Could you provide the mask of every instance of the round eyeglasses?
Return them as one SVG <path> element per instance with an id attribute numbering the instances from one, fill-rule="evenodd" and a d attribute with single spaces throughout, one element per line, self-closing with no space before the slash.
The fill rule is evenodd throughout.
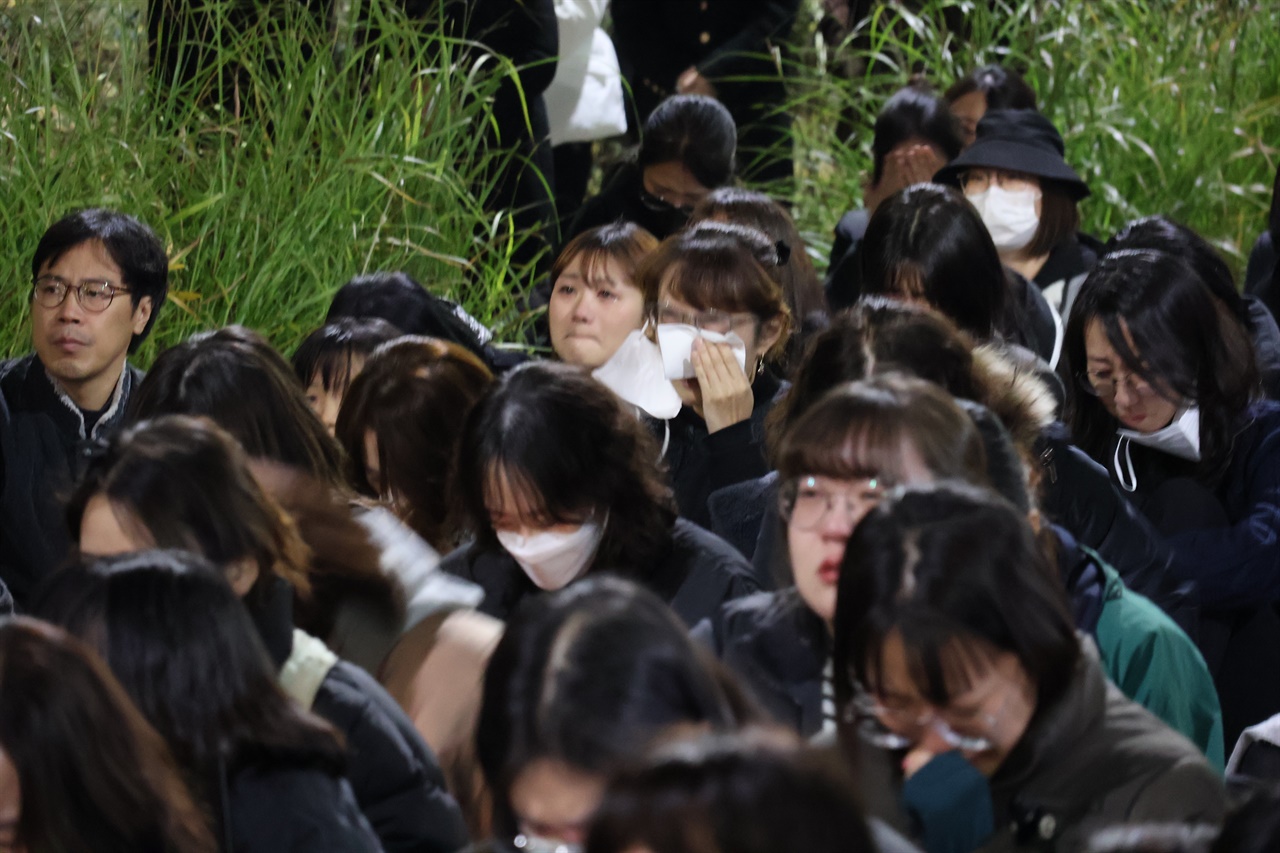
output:
<path id="1" fill-rule="evenodd" d="M 77 303 L 86 310 L 95 313 L 106 311 L 110 306 L 116 294 L 129 294 L 131 290 L 102 279 L 83 279 L 76 285 L 56 275 L 47 274 L 39 277 L 34 281 L 33 298 L 34 302 L 44 308 L 55 309 L 62 305 L 70 291 L 75 291 Z"/>
<path id="2" fill-rule="evenodd" d="M 1082 390 L 1093 396 L 1110 399 L 1114 397 L 1118 388 L 1123 386 L 1129 395 L 1140 398 L 1150 398 L 1158 394 L 1151 384 L 1134 372 L 1119 374 L 1097 372 L 1085 370 L 1077 374 L 1077 380 Z"/>
<path id="3" fill-rule="evenodd" d="M 992 749 L 995 743 L 990 736 L 957 731 L 936 709 L 926 710 L 891 708 L 879 703 L 864 689 L 859 688 L 845 712 L 845 721 L 854 724 L 859 737 L 875 746 L 892 750 L 909 749 L 919 742 L 927 729 L 931 729 L 952 748 L 968 752 L 981 752 Z M 1002 703 L 996 714 L 981 712 L 971 715 L 964 727 L 991 732 L 995 729 L 1006 704 Z"/>
<path id="4" fill-rule="evenodd" d="M 844 518 L 851 523 L 855 522 L 882 500 L 889 486 L 884 479 L 875 477 L 860 479 L 851 488 L 837 489 L 826 488 L 816 477 L 808 476 L 795 479 L 785 483 L 779 493 L 779 510 L 784 521 L 797 530 L 816 530 L 839 503 Z"/>

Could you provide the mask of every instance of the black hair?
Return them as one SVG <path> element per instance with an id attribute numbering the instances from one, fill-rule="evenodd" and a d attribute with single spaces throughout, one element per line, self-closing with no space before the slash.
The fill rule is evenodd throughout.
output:
<path id="1" fill-rule="evenodd" d="M 24 617 L 0 619 L 0 746 L 17 775 L 21 811 L 11 828 L 3 833 L 7 848 L 43 853 L 92 850 L 104 853 L 212 853 L 217 850 L 205 816 L 191 796 L 163 739 L 150 727 L 99 657 L 84 643 L 55 626 Z"/>
<path id="2" fill-rule="evenodd" d="M 1037 109 L 1035 92 L 1018 72 L 998 64 L 990 64 L 978 68 L 958 80 L 946 90 L 944 97 L 949 104 L 975 91 L 981 91 L 985 96 L 988 110 L 1007 109 Z"/>
<path id="3" fill-rule="evenodd" d="M 1130 221 L 1105 245 L 1104 254 L 1125 249 L 1158 251 L 1178 258 L 1191 267 L 1215 296 L 1236 316 L 1243 322 L 1250 324 L 1248 308 L 1237 289 L 1229 266 L 1210 243 L 1193 230 L 1163 215 L 1154 215 Z"/>
<path id="4" fill-rule="evenodd" d="M 949 162 L 960 154 L 963 144 L 947 102 L 925 85 L 913 84 L 898 90 L 885 104 L 875 120 L 872 145 L 873 167 L 872 184 L 878 183 L 883 175 L 885 159 L 893 149 L 913 138 L 920 138 L 937 148 Z"/>
<path id="5" fill-rule="evenodd" d="M 591 577 L 557 592 L 528 599 L 517 608 L 487 666 L 476 736 L 477 758 L 494 798 L 494 824 L 499 833 L 513 834 L 517 827 L 507 798 L 511 785 L 528 765 L 538 759 L 554 759 L 586 772 L 608 774 L 637 758 L 662 730 L 680 723 L 706 724 L 714 729 L 729 729 L 752 720 L 757 713 L 714 659 L 690 638 L 684 624 L 656 595 L 621 578 Z"/>
<path id="6" fill-rule="evenodd" d="M 190 552 L 157 550 L 100 559 L 88 565 L 68 568 L 54 575 L 37 604 L 37 615 L 63 627 L 96 648 L 145 717 L 165 739 L 196 789 L 210 805 L 218 802 L 222 774 L 256 766 L 313 768 L 338 777 L 345 771 L 345 750 L 337 732 L 289 699 L 277 684 L 277 675 L 246 609 L 216 567 Z"/>
<path id="7" fill-rule="evenodd" d="M 1221 831 L 1211 849 L 1211 853 L 1268 853 L 1277 849 L 1280 841 L 1280 786 L 1275 780 L 1254 779 L 1247 790 L 1225 817 Z"/>
<path id="8" fill-rule="evenodd" d="M 1007 275 L 988 231 L 972 205 L 956 189 L 935 184 L 917 184 L 892 195 L 881 203 L 869 221 L 861 250 L 863 293 L 921 299 L 953 320 L 961 328 L 980 340 L 1015 331 L 1014 309 Z"/>
<path id="9" fill-rule="evenodd" d="M 168 290 L 168 260 L 164 244 L 151 228 L 132 216 L 104 208 L 93 208 L 70 213 L 49 227 L 39 241 L 31 261 L 31 275 L 33 282 L 43 267 L 56 263 L 67 252 L 87 242 L 100 242 L 122 273 L 124 285 L 129 286 L 131 303 L 135 310 L 143 296 L 151 298 L 151 314 L 142 332 L 132 336 L 128 352 L 133 353 L 148 336 L 165 302 Z"/>
<path id="10" fill-rule="evenodd" d="M 834 670 L 837 705 L 848 708 L 855 694 L 855 681 L 873 693 L 880 693 L 882 653 L 887 636 L 896 632 L 906 649 L 911 675 L 922 696 L 932 705 L 945 706 L 960 683 L 957 676 L 989 651 L 1013 653 L 1036 689 L 1038 711 L 1054 703 L 1069 686 L 1081 652 L 1060 579 L 1049 566 L 1024 515 L 990 491 L 963 484 L 943 483 L 904 489 L 891 494 L 863 519 L 849 538 L 841 568 L 834 625 Z M 988 650 L 957 650 L 956 640 L 977 641 Z M 857 735 L 850 726 L 842 726 L 841 738 L 856 749 L 848 739 Z"/>
<path id="11" fill-rule="evenodd" d="M 771 452 L 776 449 L 784 431 L 829 391 L 842 383 L 864 379 L 878 372 L 900 370 L 933 382 L 961 399 L 979 400 L 982 396 L 974 376 L 973 342 L 943 315 L 927 307 L 884 297 L 868 296 L 833 317 L 830 326 L 810 337 L 803 359 L 792 377 L 792 389 L 766 416 L 766 432 Z"/>
<path id="12" fill-rule="evenodd" d="M 432 337 L 462 345 L 482 359 L 486 358 L 485 344 L 489 332 L 460 314 L 457 306 L 432 294 L 421 284 L 405 273 L 396 271 L 358 275 L 346 282 L 334 295 L 325 319 L 326 325 L 344 317 L 380 318 L 390 323 L 405 334 Z"/>
<path id="13" fill-rule="evenodd" d="M 832 752 L 801 745 L 778 732 L 751 729 L 740 733 L 707 733 L 694 738 L 672 742 L 654 751 L 644 762 L 614 777 L 593 819 L 586 847 L 587 853 L 623 853 L 641 846 L 664 853 L 752 853 L 791 850 L 807 853 L 871 853 L 876 849 L 847 771 Z"/>
<path id="14" fill-rule="evenodd" d="M 517 367 L 497 381 L 471 411 L 462 434 L 452 489 L 459 499 L 464 522 L 475 532 L 479 549 L 500 550 L 488 511 L 498 478 L 503 476 L 538 519 L 550 523 L 580 523 L 593 513 L 605 530 L 592 565 L 618 571 L 642 581 L 651 574 L 669 547 L 676 515 L 671 491 L 656 460 L 661 454 L 650 431 L 613 393 L 580 369 L 563 363 L 531 362 Z"/>
<path id="15" fill-rule="evenodd" d="M 313 331 L 299 346 L 292 359 L 293 369 L 305 390 L 318 376 L 325 391 L 343 392 L 350 384 L 352 358 L 366 358 L 380 345 L 401 336 L 402 332 L 389 322 L 377 317 L 341 317 Z"/>
<path id="16" fill-rule="evenodd" d="M 132 422 L 167 414 L 201 415 L 210 418 L 234 437 L 250 456 L 264 458 L 299 468 L 327 485 L 338 487 L 345 485 L 343 452 L 311 410 L 289 364 L 261 335 L 242 326 L 229 326 L 219 330 L 197 334 L 159 355 L 131 398 L 128 418 Z"/>
<path id="17" fill-rule="evenodd" d="M 712 189 L 730 183 L 734 176 L 737 129 L 730 112 L 716 99 L 699 95 L 675 95 L 665 99 L 656 107 L 645 122 L 637 162 L 640 169 L 668 162 L 680 162 L 702 186 Z"/>
<path id="18" fill-rule="evenodd" d="M 1110 343 L 1127 368 L 1173 399 L 1193 402 L 1199 407 L 1201 457 L 1196 473 L 1206 483 L 1215 484 L 1229 462 L 1234 436 L 1247 407 L 1262 393 L 1253 344 L 1242 322 L 1212 292 L 1193 267 L 1175 255 L 1145 249 L 1116 251 L 1104 256 L 1086 279 L 1073 306 L 1066 329 L 1063 352 L 1066 369 L 1076 381 L 1071 383 L 1065 415 L 1078 446 L 1105 466 L 1117 423 L 1097 397 L 1082 391 L 1081 378 L 1087 368 L 1086 331 L 1091 321 L 1099 320 Z"/>

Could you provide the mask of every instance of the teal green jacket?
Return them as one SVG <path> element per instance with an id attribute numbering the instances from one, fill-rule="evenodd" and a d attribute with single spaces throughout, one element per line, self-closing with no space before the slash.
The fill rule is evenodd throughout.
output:
<path id="1" fill-rule="evenodd" d="M 1078 546 L 1093 558 L 1105 576 L 1103 602 L 1096 629 L 1095 638 L 1104 670 L 1111 681 L 1125 694 L 1196 744 L 1220 773 L 1224 767 L 1224 734 L 1220 704 L 1211 676 L 1198 648 L 1180 627 L 1151 600 L 1126 588 L 1118 573 L 1094 552 L 1084 546 Z"/>

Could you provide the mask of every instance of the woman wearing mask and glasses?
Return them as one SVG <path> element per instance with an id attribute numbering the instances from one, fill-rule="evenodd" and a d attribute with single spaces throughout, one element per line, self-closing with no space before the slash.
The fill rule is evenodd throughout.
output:
<path id="1" fill-rule="evenodd" d="M 835 701 L 840 710 L 839 739 L 863 776 L 871 813 L 906 826 L 932 850 L 1080 850 L 1094 831 L 1117 824 L 1141 822 L 1220 822 L 1225 808 L 1222 781 L 1193 745 L 1122 695 L 1105 677 L 1092 644 L 1076 635 L 1062 590 L 1043 560 L 1031 528 L 1018 510 L 986 491 L 941 485 L 898 491 L 866 515 L 852 535 L 840 566 L 833 639 Z"/>
<path id="2" fill-rule="evenodd" d="M 1200 646 L 1218 687 L 1229 744 L 1242 728 L 1280 711 L 1280 686 L 1271 675 L 1280 667 L 1280 620 L 1274 607 L 1280 594 L 1280 404 L 1261 399 L 1253 344 L 1240 318 L 1214 296 L 1193 267 L 1173 255 L 1147 250 L 1120 250 L 1104 257 L 1081 289 L 1067 329 L 1064 357 L 1075 382 L 1065 415 L 1078 445 L 1111 473 L 1112 478 L 1167 539 L 1178 557 L 1172 569 L 1182 581 L 1194 582 L 1194 599 L 1201 609 Z"/>
<path id="3" fill-rule="evenodd" d="M 464 523 L 475 535 L 474 541 L 448 555 L 441 568 L 480 585 L 486 592 L 481 611 L 505 620 L 520 601 L 541 591 L 559 590 L 594 572 L 608 570 L 630 578 L 654 591 L 691 626 L 727 601 L 758 589 L 744 558 L 716 536 L 677 516 L 658 462 L 659 450 L 648 430 L 613 393 L 578 368 L 558 363 L 528 363 L 508 373 L 476 404 L 468 418 L 458 454 L 453 488 Z"/>
<path id="4" fill-rule="evenodd" d="M 710 524 L 708 497 L 719 488 L 759 477 L 768 471 L 763 451 L 765 417 L 788 387 L 770 368 L 785 352 L 792 321 L 779 273 L 780 249 L 761 232 L 744 226 L 706 220 L 663 242 L 643 263 L 636 275 L 649 301 L 656 306 L 656 336 L 666 377 L 673 383 L 682 406 L 673 418 L 651 424 L 661 440 L 680 515 L 706 527 Z"/>

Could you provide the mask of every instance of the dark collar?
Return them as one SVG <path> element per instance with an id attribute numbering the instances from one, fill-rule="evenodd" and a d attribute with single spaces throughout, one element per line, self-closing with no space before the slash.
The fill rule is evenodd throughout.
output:
<path id="1" fill-rule="evenodd" d="M 1068 281 L 1091 270 L 1096 262 L 1096 256 L 1091 257 L 1092 253 L 1088 253 L 1075 233 L 1068 235 L 1051 250 L 1043 266 L 1034 279 L 1037 286 L 1042 289 L 1059 281 Z"/>
<path id="2" fill-rule="evenodd" d="M 137 381 L 136 371 L 126 363 L 107 407 L 93 428 L 91 434 L 86 434 L 83 412 L 47 372 L 35 353 L 25 357 L 14 369 L 21 374 L 21 400 L 13 407 L 46 414 L 64 436 L 74 441 L 82 441 L 107 435 L 123 422 L 130 398 Z"/>
<path id="3" fill-rule="evenodd" d="M 1037 710 L 1024 734 L 992 779 L 993 796 L 1002 791 L 1010 799 L 1015 795 L 1033 798 L 1036 787 L 1060 787 L 1062 779 L 1056 778 L 1055 764 L 1096 733 L 1106 713 L 1107 699 L 1106 680 L 1100 665 L 1096 648 L 1091 639 L 1080 637 L 1081 652 L 1071 679 L 1054 702 Z"/>
<path id="4" fill-rule="evenodd" d="M 293 637 L 293 588 L 283 579 L 273 574 L 259 581 L 244 600 L 260 638 L 277 670 L 282 668 L 292 653 Z"/>

